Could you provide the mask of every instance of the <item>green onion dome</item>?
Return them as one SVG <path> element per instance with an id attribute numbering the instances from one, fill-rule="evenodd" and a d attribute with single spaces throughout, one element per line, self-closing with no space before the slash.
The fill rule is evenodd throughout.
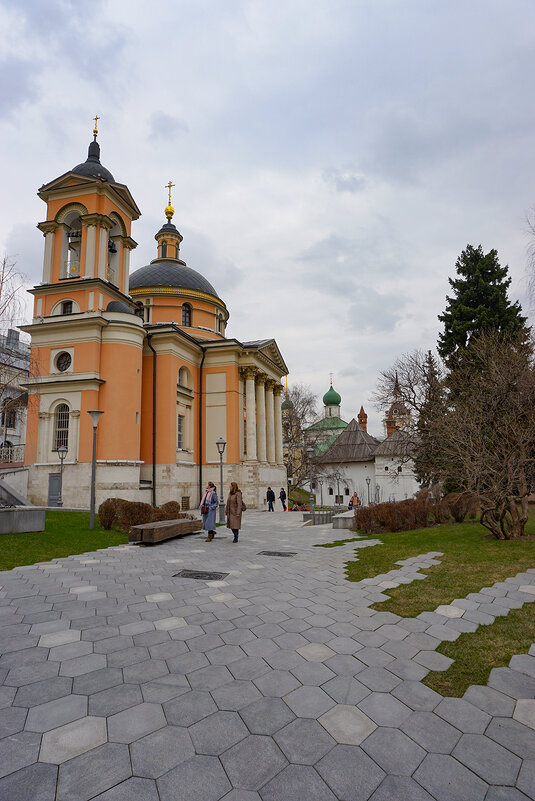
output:
<path id="1" fill-rule="evenodd" d="M 329 391 L 327 391 L 323 397 L 323 404 L 326 406 L 339 406 L 341 403 L 341 397 L 334 389 L 331 384 Z"/>

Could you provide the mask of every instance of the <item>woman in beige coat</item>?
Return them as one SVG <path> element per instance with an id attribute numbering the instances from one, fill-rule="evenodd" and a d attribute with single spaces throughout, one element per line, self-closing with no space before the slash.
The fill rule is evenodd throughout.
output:
<path id="1" fill-rule="evenodd" d="M 234 537 L 233 542 L 237 544 L 239 531 L 241 527 L 242 505 L 242 494 L 236 482 L 231 482 L 230 487 L 230 491 L 227 499 L 226 506 L 227 527 L 232 530 Z"/>

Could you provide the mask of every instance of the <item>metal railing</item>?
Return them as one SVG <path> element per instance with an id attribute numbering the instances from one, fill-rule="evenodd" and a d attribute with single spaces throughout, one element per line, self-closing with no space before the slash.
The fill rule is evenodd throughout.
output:
<path id="1" fill-rule="evenodd" d="M 0 447 L 0 464 L 13 463 L 24 463 L 25 444 L 13 445 L 2 445 Z"/>

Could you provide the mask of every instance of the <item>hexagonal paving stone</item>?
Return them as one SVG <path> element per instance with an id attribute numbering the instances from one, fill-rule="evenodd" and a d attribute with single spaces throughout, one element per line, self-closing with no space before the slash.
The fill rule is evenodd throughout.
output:
<path id="1" fill-rule="evenodd" d="M 475 734 L 464 734 L 452 752 L 453 756 L 485 781 L 491 784 L 504 785 L 510 785 L 514 784 L 521 766 L 521 760 L 501 746 L 483 735 Z"/>
<path id="2" fill-rule="evenodd" d="M 179 788 L 183 798 L 189 801 L 218 801 L 231 789 L 231 785 L 218 759 L 213 757 L 198 755 L 182 763 L 157 780 L 160 801 L 177 801 L 177 788 Z"/>
<path id="3" fill-rule="evenodd" d="M 240 710 L 240 715 L 252 734 L 262 734 L 266 735 L 273 734 L 296 718 L 295 716 L 284 701 L 279 698 L 265 697 Z"/>
<path id="4" fill-rule="evenodd" d="M 483 801 L 489 786 L 458 761 L 447 755 L 435 753 L 427 756 L 414 774 L 414 779 L 422 786 L 438 801 Z"/>
<path id="5" fill-rule="evenodd" d="M 513 718 L 522 724 L 532 729 L 535 729 L 535 700 L 529 699 L 521 699 L 516 702 Z"/>
<path id="6" fill-rule="evenodd" d="M 59 675 L 64 676 L 75 677 L 106 667 L 106 656 L 102 654 L 93 654 L 77 657 L 61 662 L 59 669 Z"/>
<path id="7" fill-rule="evenodd" d="M 87 713 L 87 696 L 77 695 L 71 695 L 58 699 L 33 707 L 29 709 L 25 728 L 30 731 L 41 732 L 45 732 L 84 717 Z"/>
<path id="8" fill-rule="evenodd" d="M 263 787 L 261 791 L 262 801 L 304 801 L 337 801 L 335 796 L 313 768 L 299 765 L 290 765 Z"/>
<path id="9" fill-rule="evenodd" d="M 213 690 L 233 680 L 232 675 L 226 667 L 221 665 L 210 665 L 188 674 L 188 679 L 192 688 L 200 690 Z"/>
<path id="10" fill-rule="evenodd" d="M 321 643 L 311 643 L 309 644 L 297 649 L 297 652 L 308 661 L 319 662 L 323 662 L 331 657 L 335 655 L 336 651 Z"/>
<path id="11" fill-rule="evenodd" d="M 156 785 L 154 781 L 137 777 L 132 777 L 111 788 L 111 789 L 95 797 L 92 801 L 159 801 L 159 797 Z"/>
<path id="12" fill-rule="evenodd" d="M 402 776 L 391 775 L 386 777 L 377 790 L 370 796 L 369 801 L 406 801 L 434 801 L 433 797 L 428 794 L 424 789 L 410 778 Z"/>
<path id="13" fill-rule="evenodd" d="M 334 706 L 334 702 L 331 697 L 320 688 L 311 686 L 302 686 L 285 696 L 285 701 L 292 710 L 298 717 L 317 718 Z"/>
<path id="14" fill-rule="evenodd" d="M 189 732 L 197 753 L 217 756 L 230 747 L 249 735 L 248 730 L 240 716 L 235 712 L 220 712 L 213 714 L 190 727 Z"/>
<path id="15" fill-rule="evenodd" d="M 287 671 L 274 670 L 262 675 L 258 678 L 254 679 L 255 684 L 264 696 L 277 697 L 282 697 L 286 695 L 297 688 L 301 687 L 301 685 L 294 675 Z"/>
<path id="16" fill-rule="evenodd" d="M 131 776 L 131 768 L 128 747 L 117 743 L 107 743 L 66 762 L 60 766 L 56 801 L 88 801 L 97 795 L 103 793 Z"/>
<path id="17" fill-rule="evenodd" d="M 141 703 L 109 717 L 107 721 L 108 725 L 108 735 L 110 742 L 130 743 L 166 725 L 166 721 L 161 704 Z"/>
<path id="18" fill-rule="evenodd" d="M 0 710 L 0 739 L 20 731 L 24 728 L 27 714 L 27 710 L 23 707 L 15 707 L 9 706 Z"/>
<path id="19" fill-rule="evenodd" d="M 123 684 L 94 694 L 89 697 L 89 715 L 110 716 L 143 702 L 142 694 L 139 685 L 133 684 Z"/>
<path id="20" fill-rule="evenodd" d="M 24 731 L 4 738 L 0 741 L 0 778 L 26 767 L 37 761 L 40 743 L 40 735 L 36 733 Z"/>
<path id="21" fill-rule="evenodd" d="M 212 695 L 219 709 L 226 710 L 237 711 L 262 697 L 260 692 L 252 682 L 248 681 L 235 681 L 231 683 L 212 691 Z"/>
<path id="22" fill-rule="evenodd" d="M 398 776 L 411 776 L 426 755 L 426 751 L 419 746 L 406 735 L 399 730 L 381 727 L 376 729 L 362 744 L 363 750 L 388 774 L 394 774 Z"/>
<path id="23" fill-rule="evenodd" d="M 317 721 L 309 719 L 297 719 L 292 722 L 275 734 L 274 738 L 290 763 L 312 765 L 322 757 L 335 745 L 335 741 Z"/>
<path id="24" fill-rule="evenodd" d="M 143 777 L 156 779 L 194 755 L 195 751 L 190 736 L 185 729 L 173 726 L 168 726 L 136 741 L 131 747 L 131 754 L 132 766 L 134 775 Z"/>
<path id="25" fill-rule="evenodd" d="M 443 699 L 435 708 L 435 713 L 448 722 L 465 733 L 483 733 L 491 720 L 491 716 L 476 707 L 465 700 L 460 698 L 452 698 L 448 697 Z"/>
<path id="26" fill-rule="evenodd" d="M 385 773 L 358 747 L 345 745 L 337 745 L 324 757 L 315 766 L 320 775 L 338 798 L 347 801 L 361 801 L 369 797 L 385 777 Z"/>
<path id="27" fill-rule="evenodd" d="M 451 752 L 460 738 L 461 732 L 456 729 L 431 712 L 414 712 L 408 719 L 403 722 L 401 729 L 412 739 L 429 752 L 447 754 Z"/>
<path id="28" fill-rule="evenodd" d="M 86 717 L 45 733 L 42 738 L 39 761 L 60 764 L 96 748 L 107 742 L 106 719 L 97 717 Z"/>
<path id="29" fill-rule="evenodd" d="M 271 737 L 256 735 L 249 735 L 248 737 L 225 752 L 221 757 L 222 764 L 234 787 L 249 790 L 258 790 L 285 767 L 287 761 Z"/>
<path id="30" fill-rule="evenodd" d="M 359 703 L 358 707 L 378 725 L 385 726 L 399 726 L 411 716 L 411 709 L 388 693 L 376 693 L 372 693 Z"/>
<path id="31" fill-rule="evenodd" d="M 336 742 L 351 745 L 358 745 L 375 730 L 376 724 L 360 710 L 353 706 L 339 704 L 333 707 L 319 718 L 319 723 L 326 729 Z"/>
<path id="32" fill-rule="evenodd" d="M 190 726 L 217 711 L 217 707 L 210 693 L 201 691 L 193 690 L 173 700 L 163 704 L 163 707 L 168 723 L 186 727 Z"/>
<path id="33" fill-rule="evenodd" d="M 48 764 L 36 763 L 13 773 L 0 780 L 0 798 L 9 801 L 55 801 L 57 776 L 58 770 L 57 766 Z"/>

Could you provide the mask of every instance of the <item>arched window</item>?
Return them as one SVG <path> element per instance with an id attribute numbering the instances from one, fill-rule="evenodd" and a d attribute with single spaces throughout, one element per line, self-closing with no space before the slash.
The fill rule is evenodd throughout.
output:
<path id="1" fill-rule="evenodd" d="M 191 390 L 191 386 L 190 375 L 189 370 L 185 367 L 181 367 L 178 374 L 178 386 L 187 388 Z"/>
<path id="2" fill-rule="evenodd" d="M 58 405 L 55 411 L 54 416 L 55 425 L 54 426 L 54 446 L 53 450 L 57 451 L 60 446 L 68 447 L 69 425 L 69 407 L 64 403 Z"/>
<path id="3" fill-rule="evenodd" d="M 184 303 L 182 307 L 182 325 L 189 327 L 192 325 L 192 308 L 190 304 Z"/>
<path id="4" fill-rule="evenodd" d="M 1 424 L 3 428 L 15 428 L 16 424 L 15 398 L 11 397 L 6 397 L 3 401 L 2 405 Z"/>
<path id="5" fill-rule="evenodd" d="M 164 239 L 161 244 L 161 258 L 166 258 L 167 256 L 167 243 Z"/>
<path id="6" fill-rule="evenodd" d="M 178 259 L 179 259 L 179 246 L 178 242 L 175 246 L 175 258 Z"/>

